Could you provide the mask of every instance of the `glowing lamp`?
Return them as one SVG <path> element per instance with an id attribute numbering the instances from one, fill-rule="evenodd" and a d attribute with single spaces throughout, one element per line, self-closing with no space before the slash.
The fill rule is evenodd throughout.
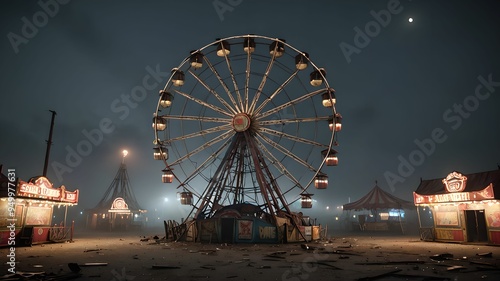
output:
<path id="1" fill-rule="evenodd" d="M 276 58 L 281 57 L 284 53 L 285 49 L 284 48 L 284 43 L 279 41 L 275 41 L 270 45 L 269 50 L 270 55 L 276 57 Z M 285 40 L 280 40 L 283 41 Z"/>
<path id="2" fill-rule="evenodd" d="M 319 174 L 315 176 L 314 184 L 317 189 L 326 189 L 328 185 L 328 176 L 325 174 Z"/>
<path id="3" fill-rule="evenodd" d="M 295 56 L 295 61 L 296 69 L 301 70 L 302 70 L 306 69 L 308 65 L 308 60 L 309 56 L 307 53 L 303 53 L 301 54 L 297 54 L 299 55 Z"/>
<path id="4" fill-rule="evenodd" d="M 338 113 L 336 113 L 335 116 L 331 116 L 328 120 L 330 132 L 331 131 L 335 130 L 335 132 L 341 131 L 342 127 L 342 122 L 341 124 L 342 118 L 342 116 Z"/>
<path id="5" fill-rule="evenodd" d="M 180 193 L 180 203 L 183 205 L 191 205 L 193 200 L 193 196 L 191 192 L 187 192 L 185 191 Z"/>
<path id="6" fill-rule="evenodd" d="M 310 83 L 311 85 L 316 87 L 319 86 L 323 83 L 324 77 L 326 75 L 326 71 L 322 68 L 319 69 L 314 71 L 310 73 Z"/>
<path id="7" fill-rule="evenodd" d="M 228 42 L 226 41 L 222 41 L 218 44 L 217 49 L 217 56 L 222 57 L 226 56 L 230 54 L 230 46 Z"/>
<path id="8" fill-rule="evenodd" d="M 335 92 L 333 89 L 329 89 L 328 91 L 322 94 L 322 105 L 325 107 L 329 108 L 333 106 L 336 102 Z"/>
<path id="9" fill-rule="evenodd" d="M 256 47 L 255 40 L 253 38 L 249 37 L 247 38 L 245 38 L 244 44 L 244 48 L 243 48 L 245 52 L 249 54 L 254 52 Z"/>
<path id="10" fill-rule="evenodd" d="M 173 99 L 173 95 L 169 92 L 164 90 L 160 90 L 161 99 L 160 100 L 160 106 L 162 106 L 164 108 L 170 107 L 172 103 Z"/>
<path id="11" fill-rule="evenodd" d="M 152 125 L 153 129 L 160 131 L 162 131 L 166 129 L 166 121 L 162 118 L 157 116 L 153 118 Z"/>
<path id="12" fill-rule="evenodd" d="M 342 125 L 341 120 L 342 122 L 342 116 L 338 113 L 336 113 L 334 118 L 335 124 L 335 131 L 337 132 L 341 130 L 342 129 Z"/>
<path id="13" fill-rule="evenodd" d="M 203 65 L 203 54 L 195 50 L 196 51 L 191 51 L 190 60 L 190 64 L 193 68 L 198 69 L 202 67 Z"/>
<path id="14" fill-rule="evenodd" d="M 162 182 L 165 183 L 172 183 L 173 181 L 174 176 L 172 170 L 167 168 L 162 170 L 163 174 L 162 175 Z"/>
<path id="15" fill-rule="evenodd" d="M 301 207 L 304 208 L 312 208 L 312 200 L 311 196 L 314 194 L 301 194 Z"/>
<path id="16" fill-rule="evenodd" d="M 185 76 L 184 72 L 176 68 L 173 68 L 171 72 L 173 73 L 172 77 L 172 81 L 173 85 L 179 87 L 183 85 L 184 85 L 185 77 Z"/>
<path id="17" fill-rule="evenodd" d="M 159 160 L 166 159 L 164 160 L 168 159 L 168 152 L 167 148 L 159 146 L 152 148 L 154 149 L 154 153 L 153 154 L 154 160 Z"/>
<path id="18" fill-rule="evenodd" d="M 323 157 L 325 158 L 325 164 L 328 166 L 337 166 L 338 164 L 338 162 L 337 151 L 336 151 L 332 149 L 330 150 L 324 150 L 321 152 Z"/>

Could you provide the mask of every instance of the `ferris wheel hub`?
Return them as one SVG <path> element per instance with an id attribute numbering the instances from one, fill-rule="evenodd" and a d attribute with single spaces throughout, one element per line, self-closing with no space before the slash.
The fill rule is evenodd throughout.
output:
<path id="1" fill-rule="evenodd" d="M 247 130 L 250 127 L 251 121 L 250 117 L 245 113 L 237 113 L 233 118 L 232 125 L 235 131 L 238 132 L 243 132 Z"/>

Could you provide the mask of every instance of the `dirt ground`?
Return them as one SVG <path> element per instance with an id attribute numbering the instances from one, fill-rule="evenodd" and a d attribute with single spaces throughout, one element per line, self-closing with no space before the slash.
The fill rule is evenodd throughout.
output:
<path id="1" fill-rule="evenodd" d="M 308 243 L 260 245 L 250 244 L 208 244 L 160 241 L 153 239 L 155 235 L 163 237 L 163 233 L 158 230 L 144 230 L 139 233 L 119 233 L 77 232 L 72 242 L 36 245 L 29 247 L 17 247 L 15 253 L 15 271 L 27 273 L 40 273 L 24 279 L 17 275 L 7 279 L 12 264 L 2 263 L 2 280 L 107 280 L 111 281 L 132 280 L 323 280 L 500 280 L 500 247 L 480 245 L 428 242 L 420 241 L 416 235 L 402 235 L 396 236 L 379 233 L 349 233 L 331 236 L 328 240 Z M 1 255 L 8 262 L 9 249 L 1 248 Z"/>

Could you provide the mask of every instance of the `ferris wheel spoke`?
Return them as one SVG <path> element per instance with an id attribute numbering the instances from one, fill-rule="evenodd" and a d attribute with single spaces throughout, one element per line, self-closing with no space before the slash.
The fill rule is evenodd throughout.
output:
<path id="1" fill-rule="evenodd" d="M 191 70 L 189 70 L 189 73 L 202 85 L 222 104 L 226 107 L 227 110 L 233 112 L 231 113 L 235 114 L 238 112 L 229 104 L 213 89 L 210 86 Z"/>
<path id="2" fill-rule="evenodd" d="M 185 140 L 196 137 L 203 136 L 208 134 L 217 132 L 222 131 L 230 130 L 232 126 L 228 125 L 222 125 L 220 126 L 219 126 L 207 129 L 197 132 L 169 139 L 170 143 L 172 143 L 181 140 Z"/>
<path id="3" fill-rule="evenodd" d="M 268 134 L 286 138 L 291 140 L 296 141 L 307 144 L 313 145 L 319 147 L 325 147 L 327 148 L 328 146 L 315 141 L 314 141 L 300 137 L 295 136 L 278 131 L 271 129 L 263 127 L 261 127 L 257 130 L 260 132 L 266 133 Z"/>
<path id="4" fill-rule="evenodd" d="M 205 116 L 193 116 L 173 115 L 165 115 L 161 116 L 158 116 L 164 119 L 171 120 L 180 120 L 199 121 L 205 122 L 224 123 L 231 123 L 232 119 L 226 118 L 209 117 Z"/>
<path id="5" fill-rule="evenodd" d="M 260 97 L 260 95 L 266 83 L 270 72 L 274 64 L 276 57 L 274 54 L 277 52 L 274 52 L 269 62 L 265 72 L 263 75 L 262 79 L 259 86 L 253 99 L 250 107 L 249 112 L 254 112 L 256 105 L 257 104 Z"/>
<path id="6" fill-rule="evenodd" d="M 185 155 L 179 158 L 172 163 L 171 166 L 176 165 L 191 157 L 209 147 L 229 137 L 235 133 L 231 130 L 230 130 L 225 133 L 214 138 L 208 142 L 207 142 L 195 149 L 189 152 Z"/>
<path id="7" fill-rule="evenodd" d="M 211 109 L 224 115 L 232 117 L 232 114 L 222 109 L 221 108 L 206 102 L 196 98 L 193 96 L 183 92 L 176 89 L 173 90 L 180 95 L 181 95 L 188 99 L 201 105 Z"/>
<path id="8" fill-rule="evenodd" d="M 233 105 L 234 109 L 238 110 L 239 108 L 236 101 L 234 99 L 233 95 L 232 95 L 230 90 L 222 78 L 217 70 L 207 57 L 205 55 L 204 59 L 207 64 L 207 65 L 211 71 L 212 71 L 223 88 L 231 101 Z M 239 110 L 238 113 L 240 112 Z"/>
<path id="9" fill-rule="evenodd" d="M 229 146 L 226 151 L 223 157 L 224 159 L 213 174 L 210 180 L 207 188 L 202 195 L 203 200 L 203 204 L 208 206 L 209 212 L 214 212 L 214 205 L 223 206 L 219 204 L 222 194 L 225 190 L 224 186 L 227 185 L 225 181 L 222 186 L 220 182 L 230 178 L 230 176 L 225 176 L 231 165 L 230 161 L 235 159 L 230 157 L 237 148 L 238 141 L 238 137 L 235 137 L 230 140 L 231 143 L 229 144 L 229 140 L 225 143 L 230 145 Z M 197 211 L 197 217 L 199 214 Z"/>
<path id="10" fill-rule="evenodd" d="M 229 139 L 224 142 L 219 148 L 219 149 L 212 154 L 200 165 L 192 172 L 190 176 L 185 179 L 182 184 L 187 185 L 194 179 L 195 179 L 197 175 L 201 174 L 202 171 L 208 168 L 209 165 L 212 164 L 223 151 L 223 149 L 227 147 L 229 144 L 231 140 Z M 197 195 L 200 196 L 202 195 Z"/>
<path id="11" fill-rule="evenodd" d="M 330 117 L 326 116 L 319 116 L 317 117 L 296 118 L 281 119 L 273 120 L 259 120 L 258 123 L 261 126 L 284 125 L 287 124 L 300 123 L 311 122 L 324 121 L 328 121 Z"/>
<path id="12" fill-rule="evenodd" d="M 234 73 L 228 56 L 226 53 L 225 55 L 224 55 L 227 67 L 230 74 L 234 89 L 236 96 L 240 106 L 240 112 L 244 110 L 244 108 L 242 98 L 238 87 Z"/>
<path id="13" fill-rule="evenodd" d="M 275 166 L 282 174 L 288 178 L 297 186 L 301 187 L 301 185 L 299 181 L 293 176 L 293 173 L 289 172 L 287 168 L 270 152 L 260 140 L 256 138 L 256 141 L 259 146 L 262 150 L 266 156 L 267 158 L 271 160 L 271 164 Z"/>
<path id="14" fill-rule="evenodd" d="M 264 135 L 260 133 L 256 134 L 260 137 L 269 145 L 275 148 L 282 153 L 287 156 L 299 163 L 311 171 L 315 172 L 316 174 L 317 170 L 307 162 L 302 159 L 279 144 Z"/>
<path id="15" fill-rule="evenodd" d="M 285 87 L 294 79 L 299 71 L 300 70 L 295 70 L 289 77 L 289 78 L 280 85 L 268 98 L 264 100 L 260 106 L 255 110 L 255 113 L 259 113 L 268 103 L 272 101 L 273 98 L 281 92 L 284 88 Z"/>
<path id="16" fill-rule="evenodd" d="M 250 78 L 251 64 L 251 60 L 252 56 L 251 55 L 251 51 L 248 51 L 247 54 L 246 70 L 245 75 L 246 75 L 245 84 L 245 112 L 249 112 L 249 90 Z"/>
<path id="17" fill-rule="evenodd" d="M 322 93 L 326 91 L 326 87 L 303 95 L 293 100 L 291 100 L 281 105 L 267 111 L 259 114 L 257 115 L 258 119 L 263 118 L 278 112 L 286 108 L 296 104 L 300 103 L 305 100 L 312 97 Z"/>

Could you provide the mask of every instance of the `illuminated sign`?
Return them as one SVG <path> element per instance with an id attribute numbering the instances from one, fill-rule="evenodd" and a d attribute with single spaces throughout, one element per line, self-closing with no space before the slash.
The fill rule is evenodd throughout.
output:
<path id="1" fill-rule="evenodd" d="M 467 181 L 467 177 L 458 172 L 452 172 L 444 179 L 442 181 L 445 186 L 446 191 L 451 193 L 452 192 L 461 192 L 465 189 Z"/>
<path id="2" fill-rule="evenodd" d="M 421 195 L 414 192 L 414 204 L 424 204 L 441 203 L 452 202 L 475 201 L 491 199 L 495 199 L 492 184 L 483 189 L 479 191 L 465 192 L 458 192 L 442 194 L 426 195 Z"/>
<path id="3" fill-rule="evenodd" d="M 58 188 L 53 188 L 53 184 L 45 177 L 37 177 L 39 178 L 30 179 L 29 183 L 19 180 L 17 192 L 17 197 L 24 197 L 44 199 L 55 201 L 65 202 L 77 204 L 78 200 L 79 190 L 72 192 L 67 191 L 64 185 Z"/>
<path id="4" fill-rule="evenodd" d="M 123 213 L 130 213 L 130 211 L 128 207 L 128 205 L 123 198 L 119 197 L 116 197 L 113 202 L 110 210 L 108 210 L 108 212 Z"/>

